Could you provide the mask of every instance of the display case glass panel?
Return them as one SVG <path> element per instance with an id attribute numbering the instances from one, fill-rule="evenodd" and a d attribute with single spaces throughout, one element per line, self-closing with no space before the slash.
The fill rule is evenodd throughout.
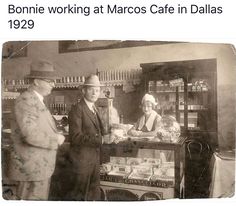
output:
<path id="1" fill-rule="evenodd" d="M 181 192 L 185 186 L 180 187 L 181 181 L 184 185 L 184 166 L 185 162 L 184 151 L 184 138 L 180 138 L 178 142 L 174 143 L 168 142 L 154 142 L 151 140 L 143 141 L 127 140 L 114 144 L 104 144 L 102 148 L 100 172 L 101 182 L 101 186 L 107 200 L 111 200 L 110 192 L 117 189 L 135 194 L 138 199 L 154 198 L 154 196 L 158 196 L 158 199 L 165 199 L 177 197 L 181 198 Z M 147 195 L 148 192 L 153 194 Z"/>

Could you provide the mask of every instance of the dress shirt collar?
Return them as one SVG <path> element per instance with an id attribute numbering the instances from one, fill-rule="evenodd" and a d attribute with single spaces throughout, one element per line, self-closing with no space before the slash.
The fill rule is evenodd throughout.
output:
<path id="1" fill-rule="evenodd" d="M 88 100 L 87 101 L 85 97 L 84 100 L 89 109 L 94 113 L 96 112 L 95 109 L 94 103 L 90 102 Z"/>
<path id="2" fill-rule="evenodd" d="M 45 105 L 43 101 L 44 99 L 44 97 L 36 91 L 34 89 L 33 91 L 42 103 L 44 105 Z"/>

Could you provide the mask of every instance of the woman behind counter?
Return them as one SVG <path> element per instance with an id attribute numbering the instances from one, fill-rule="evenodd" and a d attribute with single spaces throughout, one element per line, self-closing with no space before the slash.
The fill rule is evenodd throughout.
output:
<path id="1" fill-rule="evenodd" d="M 154 109 L 157 105 L 157 103 L 155 99 L 152 95 L 148 94 L 145 94 L 141 101 L 142 107 L 143 115 L 139 118 L 136 124 L 128 131 L 128 135 L 136 137 L 149 137 L 151 136 L 156 137 L 158 132 L 161 128 L 162 123 L 161 122 L 161 117 Z M 137 157 L 154 158 L 160 158 L 161 155 L 163 157 L 162 152 L 156 150 L 146 149 L 139 149 L 138 152 Z M 163 161 L 165 161 L 164 158 Z"/>
<path id="2" fill-rule="evenodd" d="M 143 115 L 138 120 L 136 124 L 128 131 L 128 135 L 134 136 L 137 137 L 141 137 L 156 136 L 159 129 L 160 129 L 161 125 L 161 117 L 154 109 L 157 105 L 157 103 L 155 99 L 152 95 L 146 93 L 142 99 L 142 107 Z"/>

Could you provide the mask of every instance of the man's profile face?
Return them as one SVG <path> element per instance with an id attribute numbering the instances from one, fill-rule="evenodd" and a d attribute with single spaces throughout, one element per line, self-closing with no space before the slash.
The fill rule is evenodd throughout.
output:
<path id="1" fill-rule="evenodd" d="M 37 88 L 37 90 L 42 96 L 46 96 L 50 94 L 52 90 L 55 86 L 55 84 L 53 80 L 43 79 L 35 79 L 35 84 Z"/>
<path id="2" fill-rule="evenodd" d="M 94 86 L 86 86 L 83 90 L 84 96 L 86 99 L 87 100 L 90 102 L 91 102 L 95 103 L 97 100 L 100 94 L 100 87 Z"/>

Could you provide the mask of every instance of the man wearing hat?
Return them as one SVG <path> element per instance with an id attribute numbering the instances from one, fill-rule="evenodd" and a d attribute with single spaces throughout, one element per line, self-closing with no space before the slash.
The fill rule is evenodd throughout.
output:
<path id="1" fill-rule="evenodd" d="M 97 100 L 100 94 L 100 87 L 102 86 L 99 81 L 98 76 L 94 75 L 90 75 L 85 81 L 84 85 L 82 89 L 83 95 L 83 99 L 71 108 L 69 115 L 69 133 L 71 140 L 71 146 L 70 155 L 73 165 L 73 170 L 76 175 L 76 182 L 75 187 L 71 195 L 73 200 L 100 200 L 100 190 L 99 186 L 100 182 L 100 149 L 102 142 L 102 135 L 104 135 L 104 128 L 101 121 L 94 104 Z"/>
<path id="2" fill-rule="evenodd" d="M 58 133 L 55 123 L 52 116 L 43 101 L 44 97 L 50 94 L 54 86 L 55 73 L 53 65 L 49 62 L 41 60 L 32 62 L 30 69 L 30 73 L 27 77 L 31 84 L 28 90 L 23 93 L 16 99 L 14 109 L 11 130 L 12 131 L 11 138 L 13 143 L 12 146 L 9 167 L 9 171 L 8 175 L 11 180 L 17 181 L 17 189 L 16 194 L 19 199 L 30 200 L 47 200 L 48 196 L 51 176 L 54 171 L 56 158 L 56 152 L 58 148 L 64 141 L 65 137 Z"/>

